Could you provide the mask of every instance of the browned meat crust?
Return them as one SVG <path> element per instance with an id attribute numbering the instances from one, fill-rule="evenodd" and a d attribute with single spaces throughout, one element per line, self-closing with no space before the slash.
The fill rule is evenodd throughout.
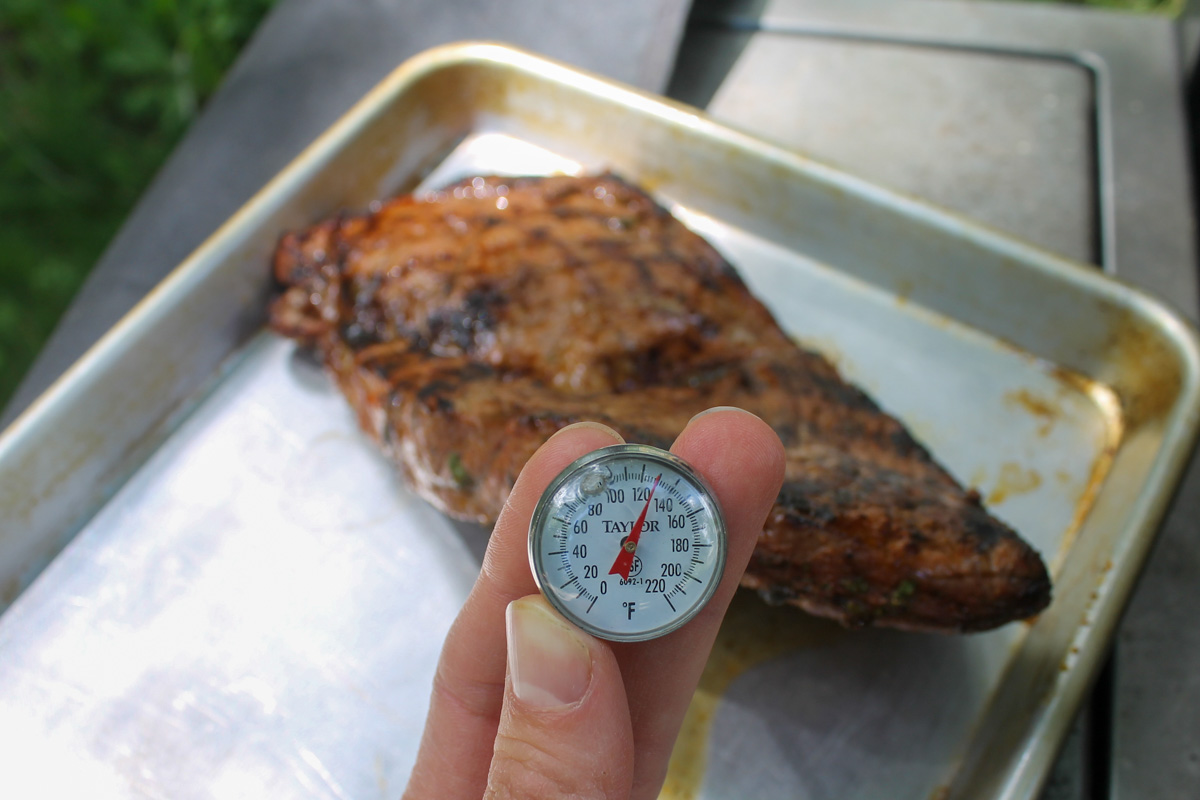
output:
<path id="1" fill-rule="evenodd" d="M 494 520 L 525 461 L 554 430 L 586 418 L 611 424 L 629 440 L 668 447 L 693 414 L 715 405 L 736 405 L 758 414 L 777 431 L 789 455 L 785 483 L 742 582 L 772 602 L 788 602 L 847 624 L 944 631 L 978 631 L 1038 613 L 1050 600 L 1050 583 L 1038 553 L 981 507 L 977 493 L 964 491 L 905 430 L 819 356 L 795 346 L 720 254 L 639 190 L 610 175 L 577 178 L 474 178 L 425 198 L 401 197 L 366 215 L 336 218 L 282 238 L 275 257 L 275 276 L 285 289 L 270 311 L 273 329 L 318 349 L 358 414 L 362 427 L 380 442 L 411 487 L 447 514 L 486 523 Z"/>

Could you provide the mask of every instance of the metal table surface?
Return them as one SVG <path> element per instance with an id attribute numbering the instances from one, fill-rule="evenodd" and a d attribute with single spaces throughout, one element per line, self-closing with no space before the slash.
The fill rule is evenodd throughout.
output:
<path id="1" fill-rule="evenodd" d="M 727 121 L 777 140 L 889 187 L 928 199 L 1085 263 L 1089 262 L 1172 301 L 1193 322 L 1198 318 L 1194 212 L 1189 183 L 1180 32 L 1169 19 L 1099 12 L 1063 6 L 915 0 L 698 0 L 669 92 Z M 1190 614 L 1200 596 L 1200 458 L 1194 458 L 1118 634 L 1113 660 L 1073 729 L 1045 791 L 1046 798 L 1192 797 L 1200 780 L 1200 681 L 1200 633 Z"/>
<path id="2" fill-rule="evenodd" d="M 1082 261 L 1091 261 L 1172 301 L 1194 319 L 1198 316 L 1192 211 L 1187 176 L 1177 31 L 1170 21 L 1056 7 L 935 0 L 716 0 L 696 3 L 669 87 L 667 82 L 690 4 L 684 0 L 625 0 L 565 7 L 551 0 L 490 4 L 480 0 L 340 3 L 333 0 L 283 0 L 260 28 L 219 91 L 145 195 L 97 266 L 8 408 L 3 421 L 11 419 L 241 203 L 396 64 L 423 48 L 455 39 L 486 38 L 508 41 L 708 108 L 714 115 L 899 190 L 922 196 Z M 1200 654 L 1200 630 L 1187 624 L 1200 576 L 1200 467 L 1194 462 L 1118 636 L 1114 668 L 1080 718 L 1045 792 L 1051 798 L 1183 796 L 1200 778 L 1200 721 L 1192 712 L 1200 698 L 1200 681 L 1190 668 Z"/>

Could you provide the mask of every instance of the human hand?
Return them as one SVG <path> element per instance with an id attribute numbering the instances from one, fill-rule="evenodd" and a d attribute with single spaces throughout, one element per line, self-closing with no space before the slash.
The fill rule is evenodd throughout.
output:
<path id="1" fill-rule="evenodd" d="M 784 455 L 777 435 L 756 416 L 734 409 L 720 409 L 694 417 L 671 448 L 710 483 L 725 513 L 729 539 L 724 577 L 708 605 L 684 627 L 659 639 L 633 644 L 610 643 L 591 637 L 566 621 L 538 595 L 527 557 L 527 533 L 535 504 L 550 481 L 575 459 L 593 450 L 623 441 L 612 429 L 589 422 L 563 428 L 535 453 L 520 475 L 492 533 L 479 578 L 447 637 L 434 680 L 428 721 L 405 798 L 569 797 L 654 798 L 661 788 L 673 744 L 722 619 L 783 480 Z"/>

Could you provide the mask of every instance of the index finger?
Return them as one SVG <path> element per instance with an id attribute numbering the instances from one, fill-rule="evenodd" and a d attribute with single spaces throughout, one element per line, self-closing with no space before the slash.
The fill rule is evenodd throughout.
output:
<path id="1" fill-rule="evenodd" d="M 694 417 L 672 446 L 672 452 L 689 462 L 714 489 L 726 518 L 728 545 L 725 571 L 718 589 L 703 610 L 685 626 L 665 637 L 641 643 L 613 645 L 624 679 L 634 734 L 635 766 L 632 796 L 633 800 L 657 797 L 676 737 L 723 618 L 747 564 L 768 513 L 778 495 L 784 474 L 784 452 L 777 434 L 759 418 L 743 410 L 719 408 Z"/>
<path id="2" fill-rule="evenodd" d="M 511 601 L 537 592 L 527 558 L 527 531 L 536 502 L 552 479 L 572 462 L 590 451 L 624 441 L 613 430 L 595 423 L 579 423 L 560 430 L 533 455 L 520 474 L 491 535 L 479 577 L 447 636 L 435 675 L 427 723 L 405 797 L 479 798 L 484 792 L 503 700 L 506 664 L 505 610 Z"/>

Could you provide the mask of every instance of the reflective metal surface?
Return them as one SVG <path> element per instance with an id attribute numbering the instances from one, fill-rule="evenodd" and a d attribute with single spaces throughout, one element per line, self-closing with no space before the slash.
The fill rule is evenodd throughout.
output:
<path id="1" fill-rule="evenodd" d="M 1197 3 L 1189 2 L 1180 26 L 1165 16 L 1116 13 L 1063 4 L 928 0 L 698 0 L 671 87 L 672 95 L 703 105 L 717 117 L 841 166 L 872 181 L 937 202 L 1062 254 L 1099 264 L 1135 285 L 1148 287 L 1193 320 L 1200 319 L 1194 217 L 1182 94 L 1195 65 Z M 1049 800 L 1186 796 L 1200 780 L 1200 717 L 1191 712 L 1200 700 L 1200 633 L 1190 612 L 1200 600 L 1200 457 L 1194 457 L 1120 628 L 1112 662 L 1063 750 L 1043 796 Z M 741 96 L 763 97 L 765 89 L 773 101 L 752 104 Z M 1115 246 L 1102 253 L 1101 235 Z"/>
<path id="2" fill-rule="evenodd" d="M 318 368 L 296 357 L 290 344 L 261 334 L 246 347 L 222 382 L 98 513 L 0 622 L 0 732 L 7 797 L 333 798 L 398 796 L 408 776 L 423 724 L 434 665 L 445 633 L 476 576 L 478 561 L 451 523 L 420 500 L 395 490 L 394 476 L 357 433 L 344 403 Z"/>
<path id="3" fill-rule="evenodd" d="M 671 89 L 672 95 L 701 106 L 711 115 L 878 183 L 955 210 L 1075 260 L 1087 262 L 1098 258 L 1099 237 L 1093 121 L 1094 75 L 1084 66 L 1071 60 L 820 34 L 779 26 L 753 30 L 720 26 L 715 20 L 689 30 Z"/>
<path id="4" fill-rule="evenodd" d="M 719 640 L 673 760 L 666 796 L 928 796 L 945 789 L 970 797 L 1022 797 L 1034 791 L 1103 652 L 1195 431 L 1200 367 L 1194 334 L 1163 308 L 1137 292 L 968 223 L 722 128 L 693 113 L 505 49 L 472 46 L 432 53 L 398 71 L 250 203 L 0 440 L 5 573 L 16 587 L 82 523 L 76 539 L 0 620 L 0 740 L 31 781 L 48 762 L 66 765 L 45 781 L 91 775 L 110 796 L 394 796 L 411 762 L 436 650 L 478 563 L 479 531 L 455 528 L 394 487 L 333 390 L 282 341 L 251 333 L 262 316 L 268 251 L 281 230 L 417 183 L 438 184 L 474 171 L 533 172 L 611 167 L 647 185 L 728 255 L 789 330 L 819 350 L 907 422 L 953 472 L 982 488 L 997 510 L 1047 554 L 1056 578 L 1056 603 L 1035 622 L 973 637 L 945 638 L 878 632 L 852 634 L 794 612 L 739 601 Z"/>

